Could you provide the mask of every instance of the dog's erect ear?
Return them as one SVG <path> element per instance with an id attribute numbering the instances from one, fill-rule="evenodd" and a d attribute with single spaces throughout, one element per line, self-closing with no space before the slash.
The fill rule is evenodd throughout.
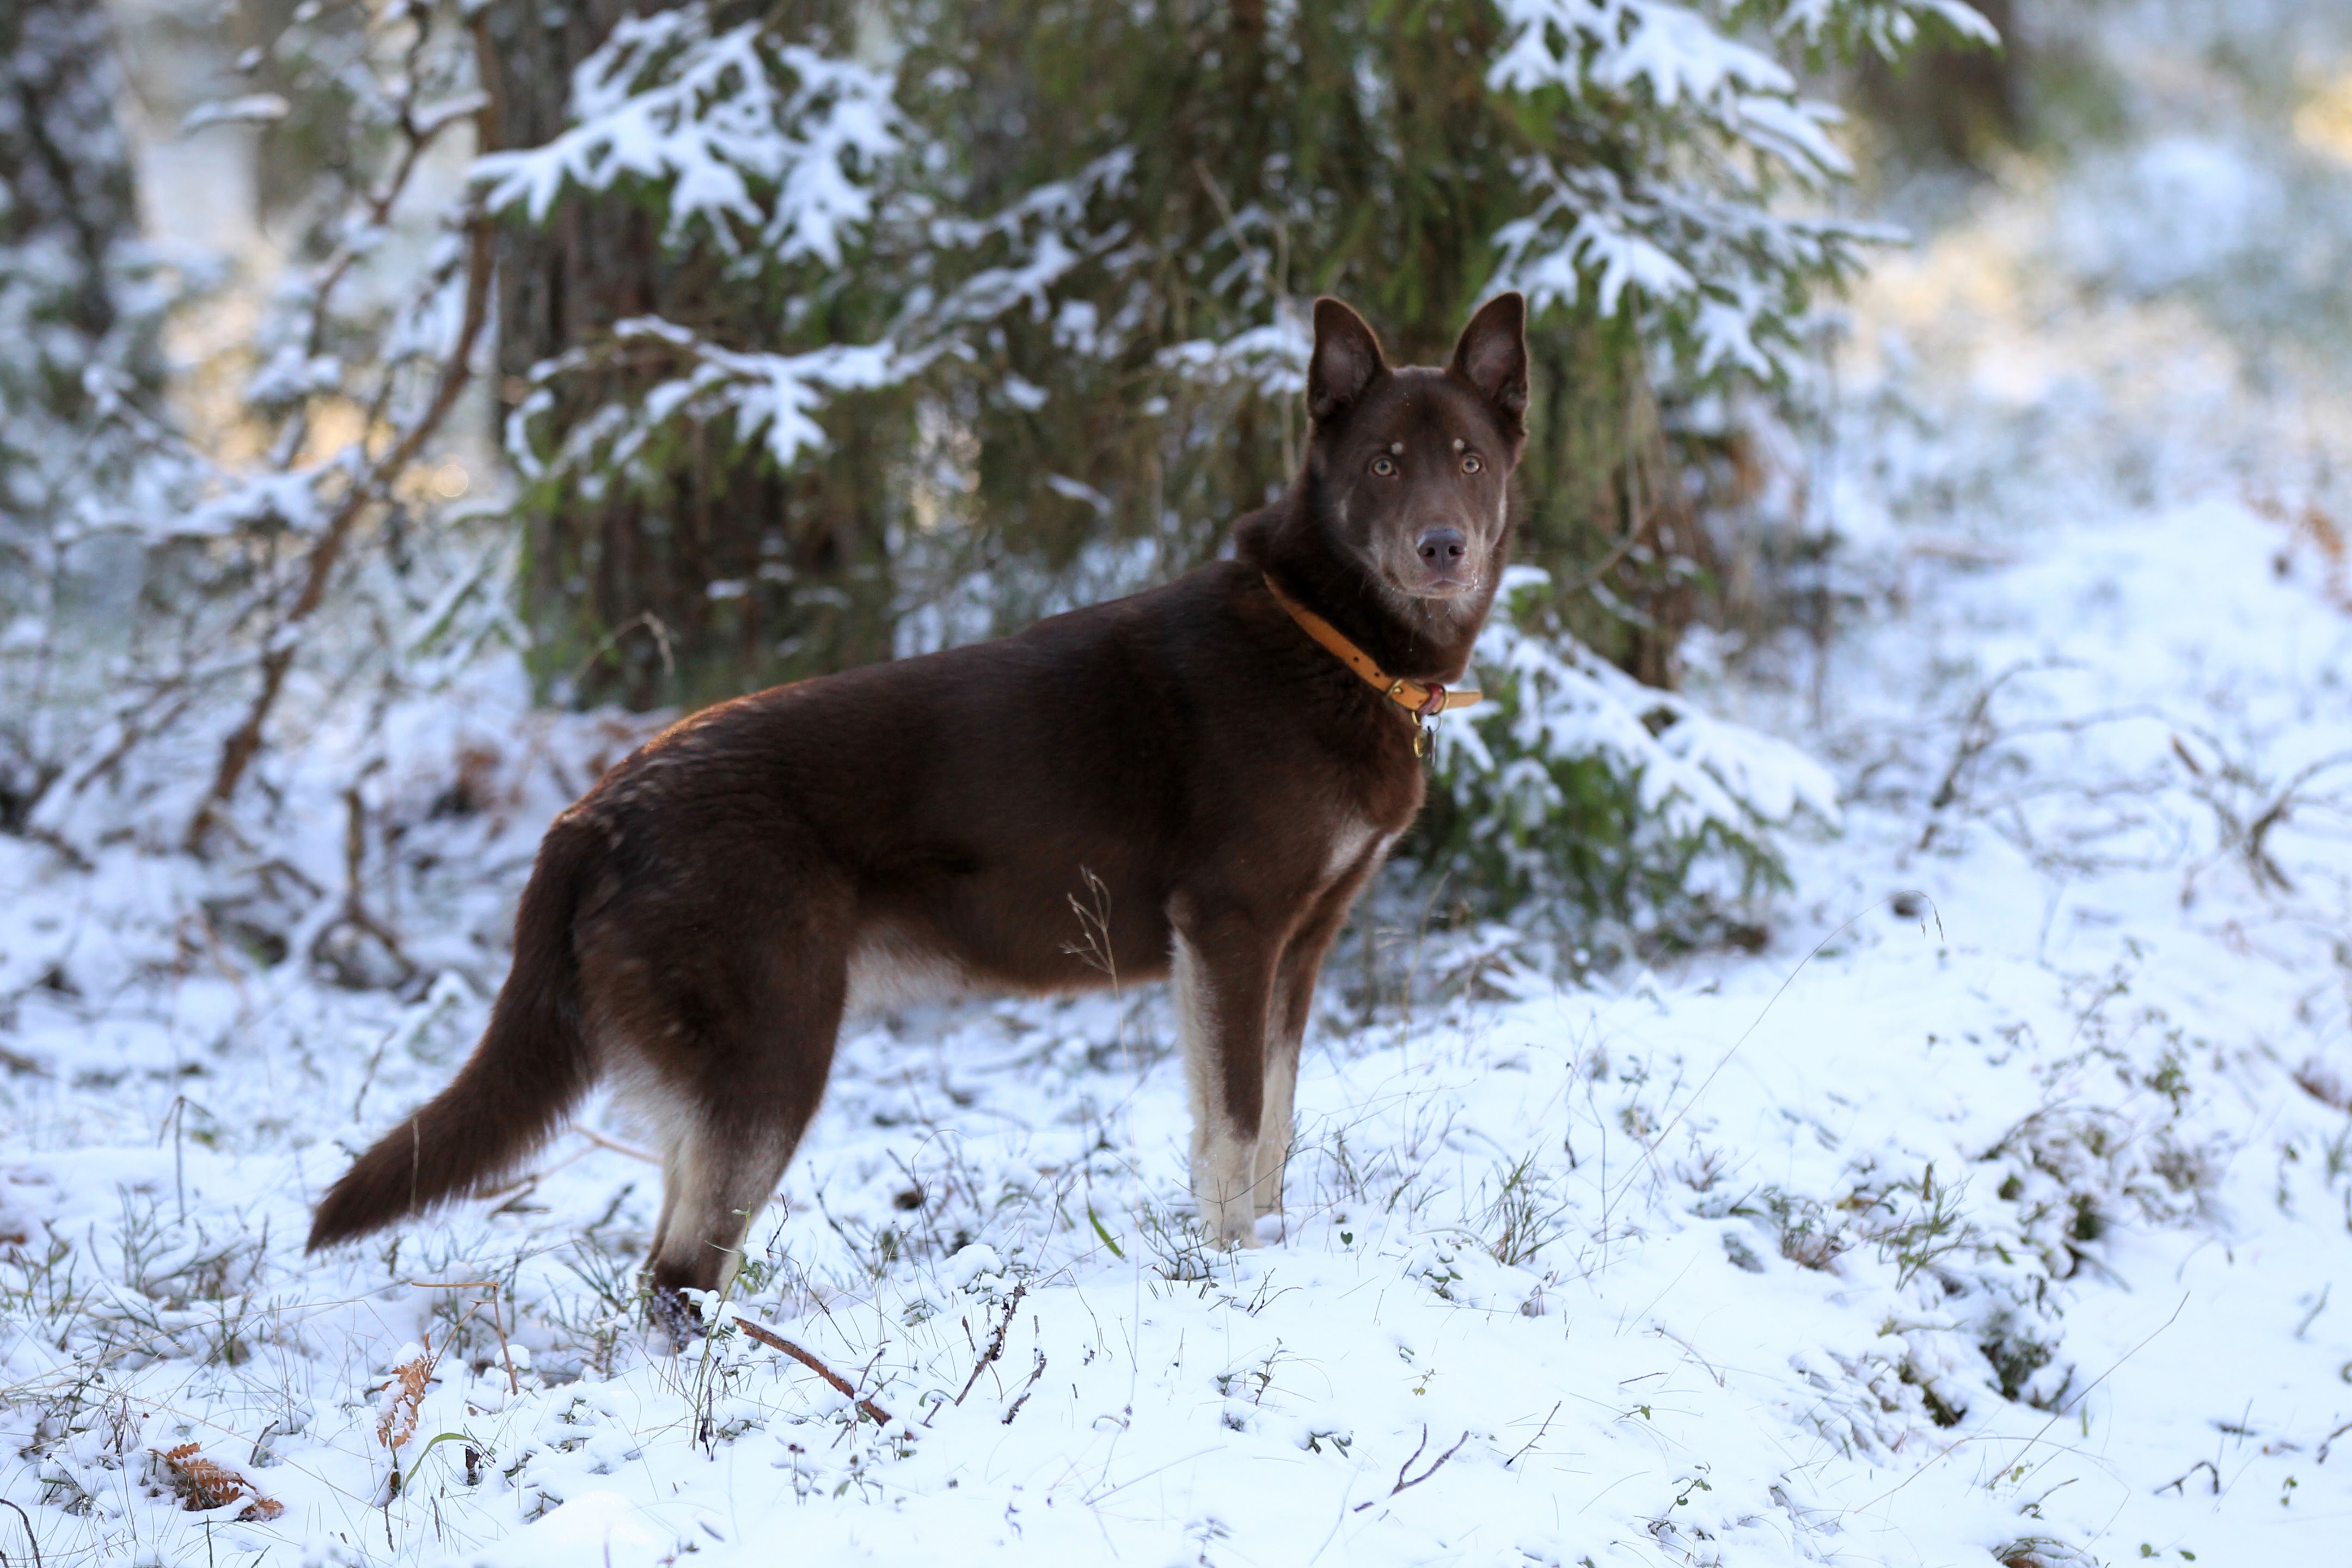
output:
<path id="1" fill-rule="evenodd" d="M 1489 300 L 1476 312 L 1459 338 L 1449 370 L 1473 384 L 1504 417 L 1507 426 L 1517 431 L 1528 401 L 1528 368 L 1525 338 L 1526 305 L 1524 295 L 1512 290 Z"/>
<path id="2" fill-rule="evenodd" d="M 1355 310 L 1337 299 L 1326 297 L 1317 300 L 1314 317 L 1316 339 L 1308 373 L 1307 392 L 1309 415 L 1317 421 L 1328 420 L 1356 401 L 1367 388 L 1387 368 L 1381 348 L 1371 329 Z"/>

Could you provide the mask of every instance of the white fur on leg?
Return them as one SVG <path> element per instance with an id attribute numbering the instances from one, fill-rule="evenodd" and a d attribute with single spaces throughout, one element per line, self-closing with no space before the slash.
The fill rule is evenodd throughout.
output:
<path id="1" fill-rule="evenodd" d="M 1191 1178 L 1201 1222 L 1216 1245 L 1249 1247 L 1257 1246 L 1253 1197 L 1256 1139 L 1230 1127 L 1218 1102 L 1214 999 L 1195 951 L 1180 931 L 1173 939 L 1171 975 L 1179 1016 L 1179 1035 L 1193 1115 Z"/>
<path id="2" fill-rule="evenodd" d="M 707 1140 L 695 1131 L 681 1135 L 665 1161 L 665 1185 L 660 1232 L 647 1258 L 648 1268 L 669 1262 L 686 1267 L 705 1246 L 701 1233 L 715 1205 L 714 1182 Z"/>
<path id="3" fill-rule="evenodd" d="M 668 1265 L 691 1274 L 715 1252 L 717 1271 L 711 1287 L 724 1296 L 743 1262 L 743 1243 L 750 1226 L 772 1196 L 785 1158 L 782 1148 L 743 1148 L 723 1143 L 698 1129 L 682 1138 L 667 1160 L 662 1229 L 647 1258 L 648 1269 Z"/>
<path id="4" fill-rule="evenodd" d="M 1269 1046 L 1258 1140 L 1255 1147 L 1253 1207 L 1258 1216 L 1283 1212 L 1283 1184 L 1293 1132 L 1294 1097 L 1299 1054 L 1297 1044 L 1274 1039 Z"/>
<path id="5" fill-rule="evenodd" d="M 1196 1123 L 1193 1141 L 1192 1168 L 1192 1186 L 1202 1224 L 1215 1244 L 1224 1247 L 1254 1247 L 1259 1245 L 1253 1198 L 1255 1143 L 1228 1134 L 1221 1136 Z"/>

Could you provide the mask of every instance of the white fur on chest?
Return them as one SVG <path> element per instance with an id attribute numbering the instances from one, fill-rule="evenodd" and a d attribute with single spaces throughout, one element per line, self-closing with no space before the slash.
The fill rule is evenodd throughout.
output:
<path id="1" fill-rule="evenodd" d="M 1323 880 L 1327 885 L 1339 879 L 1361 863 L 1368 855 L 1375 858 L 1385 852 L 1396 836 L 1383 833 L 1376 825 L 1360 817 L 1344 816 L 1332 833 L 1325 860 Z"/>

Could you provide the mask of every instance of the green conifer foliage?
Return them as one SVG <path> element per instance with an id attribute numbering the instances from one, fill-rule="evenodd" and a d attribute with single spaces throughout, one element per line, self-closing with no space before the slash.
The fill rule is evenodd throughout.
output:
<path id="1" fill-rule="evenodd" d="M 1799 809 L 1834 814 L 1822 776 L 1663 697 L 1711 566 L 1691 492 L 1700 459 L 1671 413 L 1701 395 L 1783 385 L 1803 352 L 1814 298 L 1853 273 L 1880 233 L 1821 211 L 1849 167 L 1830 108 L 1803 96 L 1797 64 L 1990 35 L 1958 0 L 1039 0 L 877 4 L 816 17 L 698 3 L 623 18 L 573 76 L 564 132 L 488 160 L 489 199 L 523 226 L 632 223 L 639 242 L 590 327 L 542 346 L 509 421 L 509 447 L 532 487 L 542 670 L 624 671 L 570 690 L 667 703 L 1013 630 L 1041 615 L 1159 582 L 1216 553 L 1235 517 L 1276 496 L 1299 461 L 1311 300 L 1338 293 L 1370 316 L 1397 362 L 1442 363 L 1463 320 L 1493 291 L 1520 287 L 1533 304 L 1531 443 L 1519 479 L 1520 562 L 1493 646 L 1496 700 L 1441 758 L 1438 801 L 1408 858 L 1472 870 L 1474 910 L 1544 899 L 1641 932 L 1717 921 L 1779 872 L 1771 833 Z M 642 604 L 669 678 L 623 647 Z M 544 570 L 563 531 L 589 543 Z M 698 545 L 734 530 L 733 554 Z"/>

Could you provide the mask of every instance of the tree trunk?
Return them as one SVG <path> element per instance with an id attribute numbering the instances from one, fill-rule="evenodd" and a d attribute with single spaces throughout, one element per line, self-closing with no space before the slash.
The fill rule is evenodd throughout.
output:
<path id="1" fill-rule="evenodd" d="M 660 458 L 658 472 L 643 484 L 613 483 L 593 498 L 572 485 L 548 486 L 528 502 L 523 593 L 541 689 L 558 700 L 645 708 L 700 705 L 782 679 L 889 656 L 885 477 L 860 460 L 858 423 L 845 408 L 825 418 L 832 445 L 786 475 L 722 432 L 707 432 Z M 664 250 L 656 216 L 623 195 L 564 198 L 541 227 L 512 220 L 500 235 L 498 292 L 499 403 L 512 409 L 534 364 L 599 338 L 625 318 L 658 315 L 739 350 L 775 347 L 778 312 L 758 289 L 730 288 L 710 256 Z M 497 0 L 488 11 L 489 79 L 503 147 L 539 146 L 565 128 L 572 75 L 624 16 L 656 7 L 626 0 Z M 646 374 L 617 370 L 572 380 L 555 416 L 556 430 L 600 405 L 643 395 Z"/>
<path id="2" fill-rule="evenodd" d="M 1983 174 L 1998 148 L 2015 144 L 2025 132 L 2027 117 L 2023 88 L 2028 54 L 2017 30 L 2013 0 L 1971 0 L 2004 41 L 1998 50 L 1973 44 L 1922 48 L 1895 66 L 1869 53 L 1856 65 L 1856 90 L 1863 110 L 1881 126 L 1896 158 L 1913 167 L 1943 166 Z"/>

